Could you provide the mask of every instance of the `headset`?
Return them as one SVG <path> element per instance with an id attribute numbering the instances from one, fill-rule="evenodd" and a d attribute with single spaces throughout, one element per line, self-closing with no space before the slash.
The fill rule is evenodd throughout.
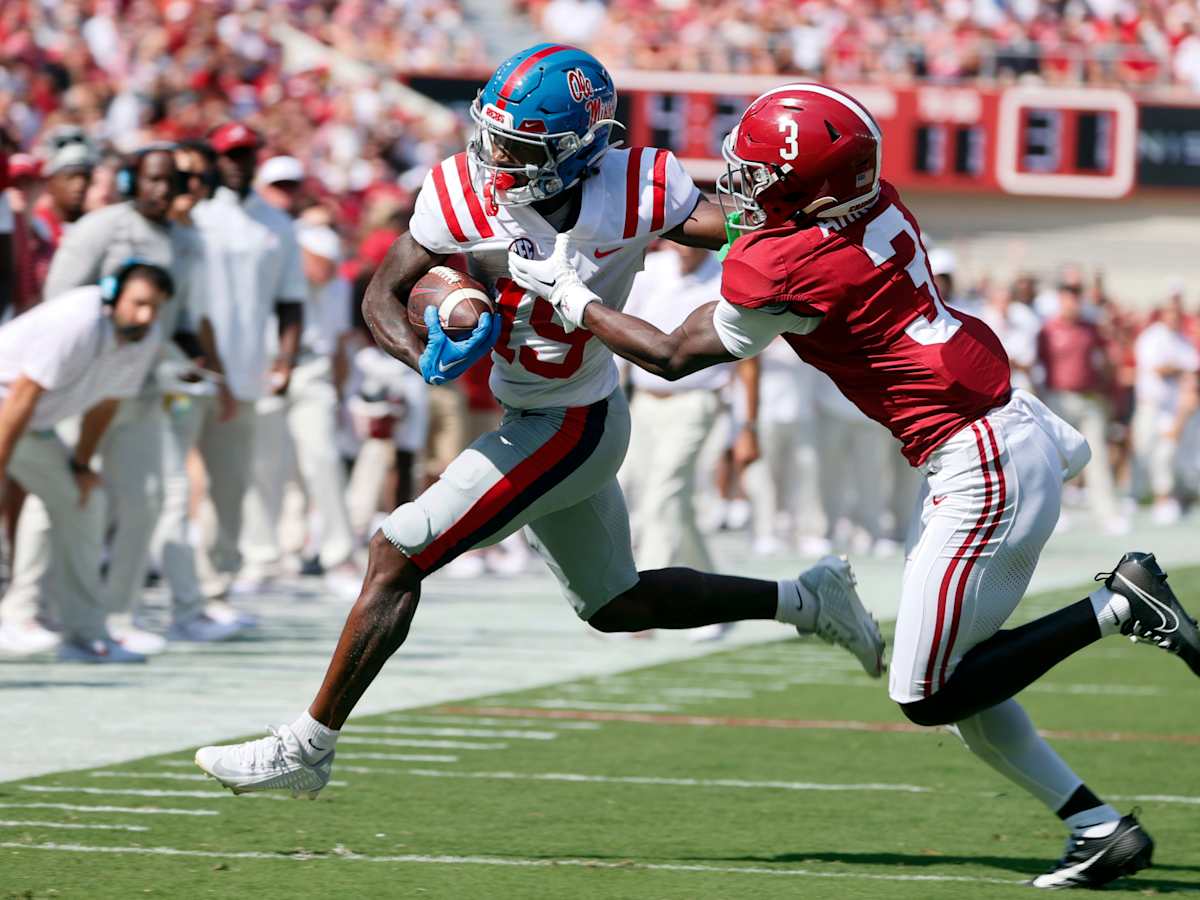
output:
<path id="1" fill-rule="evenodd" d="M 114 272 L 102 278 L 99 283 L 103 303 L 107 306 L 111 306 L 115 304 L 120 295 L 126 280 L 134 269 L 140 266 L 147 266 L 162 270 L 162 267 L 148 260 L 136 256 L 127 258 Z"/>
<path id="2" fill-rule="evenodd" d="M 177 144 L 170 142 L 155 142 L 134 151 L 117 171 L 115 179 L 116 190 L 123 199 L 134 199 L 136 195 L 137 179 L 142 162 L 147 155 L 157 152 L 173 152 L 179 148 Z M 176 180 L 176 193 L 181 193 L 187 190 L 187 177 L 181 173 L 177 173 Z"/>

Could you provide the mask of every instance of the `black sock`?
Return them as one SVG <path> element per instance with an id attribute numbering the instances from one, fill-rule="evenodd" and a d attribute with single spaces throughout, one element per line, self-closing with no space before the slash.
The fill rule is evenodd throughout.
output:
<path id="1" fill-rule="evenodd" d="M 1000 631 L 971 649 L 962 659 L 945 685 L 932 696 L 913 705 L 928 704 L 937 708 L 929 711 L 939 723 L 959 721 L 1009 699 L 1034 682 L 1061 661 L 1099 639 L 1101 634 L 1090 598 L 1085 599 L 1014 629 Z"/>
<path id="2" fill-rule="evenodd" d="M 1055 814 L 1064 821 L 1077 814 L 1103 805 L 1102 801 L 1085 785 L 1080 785 L 1067 801 Z"/>

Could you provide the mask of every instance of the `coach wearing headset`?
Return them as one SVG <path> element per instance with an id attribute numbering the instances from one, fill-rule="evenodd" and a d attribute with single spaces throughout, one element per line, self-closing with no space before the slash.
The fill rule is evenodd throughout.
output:
<path id="1" fill-rule="evenodd" d="M 61 660 L 92 662 L 141 662 L 146 658 L 112 640 L 106 627 L 107 593 L 99 575 L 105 520 L 104 497 L 89 461 L 117 412 L 120 399 L 136 397 L 159 353 L 161 341 L 160 314 L 174 292 L 171 277 L 163 268 L 138 260 L 128 260 L 100 284 L 74 289 L 39 305 L 0 328 L 0 483 L 9 474 L 43 505 L 53 529 L 52 564 L 55 571 L 56 606 L 62 627 Z M 82 414 L 82 421 L 73 451 L 54 430 L 56 424 Z M 18 541 L 16 567 L 36 550 Z M 7 617 L 17 612 L 7 596 L 0 609 Z"/>
<path id="2" fill-rule="evenodd" d="M 151 144 L 134 153 L 117 175 L 117 188 L 125 201 L 87 214 L 71 228 L 52 260 L 45 286 L 45 297 L 55 297 L 71 289 L 96 282 L 115 271 L 127 258 L 136 257 L 167 269 L 176 285 L 175 297 L 162 309 L 160 325 L 165 338 L 170 339 L 190 358 L 204 357 L 208 369 L 221 369 L 207 321 L 202 280 L 203 248 L 197 230 L 170 220 L 173 202 L 186 186 L 176 166 L 174 144 Z M 109 552 L 108 593 L 120 618 L 113 623 L 118 638 L 129 648 L 149 654 L 163 649 L 163 638 L 135 626 L 128 614 L 143 589 L 150 543 L 162 509 L 163 441 L 167 425 L 163 405 L 163 389 L 152 373 L 136 397 L 124 402 L 101 448 L 104 477 L 110 489 L 115 527 Z M 236 634 L 239 626 L 213 621 L 204 611 L 202 596 L 174 598 L 171 637 L 178 640 L 220 640 Z M 233 401 L 225 392 L 227 416 L 233 413 Z M 24 537 L 23 522 L 18 540 Z"/>

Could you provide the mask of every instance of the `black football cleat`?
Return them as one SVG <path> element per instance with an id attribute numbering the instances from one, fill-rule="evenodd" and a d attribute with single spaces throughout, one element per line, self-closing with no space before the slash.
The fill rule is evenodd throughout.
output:
<path id="1" fill-rule="evenodd" d="M 1181 658 L 1196 676 L 1200 676 L 1200 630 L 1195 619 L 1183 608 L 1168 585 L 1166 573 L 1161 569 L 1152 553 L 1127 552 L 1114 570 L 1097 576 L 1098 580 L 1106 573 L 1105 586 L 1130 602 L 1131 618 L 1121 626 L 1122 632 L 1135 640 L 1152 643 Z"/>
<path id="2" fill-rule="evenodd" d="M 1133 814 L 1121 818 L 1113 834 L 1099 838 L 1069 836 L 1063 857 L 1047 872 L 1030 881 L 1031 886 L 1044 889 L 1100 888 L 1118 878 L 1131 875 L 1151 865 L 1154 846 L 1153 840 L 1141 827 Z"/>

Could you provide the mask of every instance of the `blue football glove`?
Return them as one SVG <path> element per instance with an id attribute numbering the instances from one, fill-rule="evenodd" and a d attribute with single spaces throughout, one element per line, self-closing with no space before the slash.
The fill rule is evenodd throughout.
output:
<path id="1" fill-rule="evenodd" d="M 485 312 L 480 317 L 478 324 L 467 339 L 460 341 L 453 341 L 446 335 L 441 326 L 437 309 L 431 305 L 425 309 L 424 319 L 428 332 L 427 346 L 419 359 L 420 371 L 426 382 L 432 385 L 441 385 L 458 377 L 492 349 L 499 335 L 501 324 L 500 316 Z"/>

